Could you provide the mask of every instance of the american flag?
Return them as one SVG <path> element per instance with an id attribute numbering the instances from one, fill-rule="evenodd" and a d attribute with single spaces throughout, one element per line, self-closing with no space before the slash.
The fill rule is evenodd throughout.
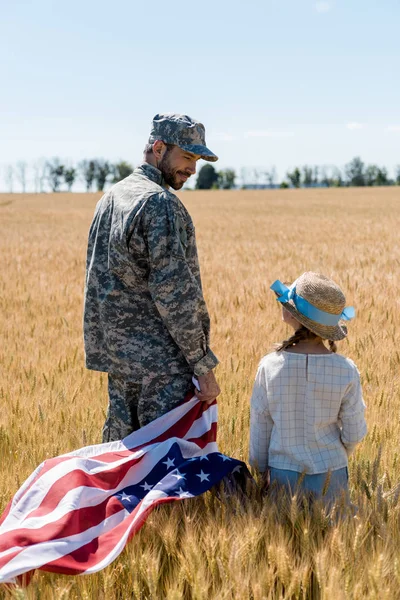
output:
<path id="1" fill-rule="evenodd" d="M 139 530 L 154 507 L 162 503 L 190 498 L 202 494 L 230 474 L 246 470 L 244 463 L 219 453 L 216 441 L 217 419 L 217 403 L 207 405 L 192 395 L 183 404 L 120 441 L 90 446 L 43 462 L 19 489 L 0 518 L 0 583 L 14 583 L 29 580 L 35 569 L 66 574 L 90 574 L 105 568 L 120 554 L 129 540 Z"/>

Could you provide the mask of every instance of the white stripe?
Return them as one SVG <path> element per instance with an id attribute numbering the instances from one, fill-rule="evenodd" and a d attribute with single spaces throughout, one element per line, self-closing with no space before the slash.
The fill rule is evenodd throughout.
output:
<path id="1" fill-rule="evenodd" d="M 186 439 L 196 438 L 200 437 L 205 433 L 210 430 L 213 423 L 217 422 L 218 416 L 218 409 L 217 405 L 211 405 L 207 411 L 203 413 L 199 419 L 195 420 L 190 428 L 184 437 Z"/>
<path id="2" fill-rule="evenodd" d="M 212 453 L 219 452 L 218 446 L 217 442 L 209 442 L 201 451 L 201 452 L 196 454 L 196 456 L 203 456 Z"/>
<path id="3" fill-rule="evenodd" d="M 18 502 L 22 497 L 31 483 L 38 475 L 43 468 L 45 461 L 40 464 L 21 486 L 12 499 L 10 510 L 14 508 Z"/>
<path id="4" fill-rule="evenodd" d="M 48 563 L 56 560 L 70 553 L 93 540 L 102 534 L 114 528 L 129 515 L 129 511 L 125 510 L 121 511 L 109 517 L 97 526 L 91 528 L 83 533 L 56 540 L 51 540 L 27 547 L 0 569 L 0 583 L 4 583 L 11 582 L 14 577 L 31 570 L 36 569 Z"/>

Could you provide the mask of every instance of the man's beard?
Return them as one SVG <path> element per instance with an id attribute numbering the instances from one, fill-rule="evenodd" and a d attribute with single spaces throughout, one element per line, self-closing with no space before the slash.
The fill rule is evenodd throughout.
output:
<path id="1" fill-rule="evenodd" d="M 184 171 L 176 171 L 171 167 L 169 159 L 169 150 L 167 150 L 165 154 L 161 160 L 158 166 L 159 169 L 162 173 L 164 180 L 167 185 L 171 187 L 175 190 L 178 190 L 182 188 L 185 182 L 180 179 L 179 174 L 186 175 L 184 176 L 190 177 L 191 174 Z"/>

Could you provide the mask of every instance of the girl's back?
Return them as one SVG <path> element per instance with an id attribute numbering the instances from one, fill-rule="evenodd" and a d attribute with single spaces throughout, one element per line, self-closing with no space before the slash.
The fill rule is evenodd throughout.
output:
<path id="1" fill-rule="evenodd" d="M 257 457 L 257 463 L 267 461 L 266 466 L 314 474 L 347 467 L 347 454 L 352 445 L 365 435 L 364 406 L 362 399 L 359 373 L 354 363 L 349 359 L 334 353 L 309 354 L 281 351 L 269 354 L 262 359 L 258 370 L 251 403 L 252 413 L 250 454 Z M 266 435 L 270 446 L 266 448 Z"/>

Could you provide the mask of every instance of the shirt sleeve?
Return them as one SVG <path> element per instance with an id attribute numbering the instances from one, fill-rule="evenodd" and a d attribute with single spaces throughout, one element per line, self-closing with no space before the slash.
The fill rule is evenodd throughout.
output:
<path id="1" fill-rule="evenodd" d="M 354 365 L 354 376 L 353 380 L 349 385 L 342 402 L 339 414 L 339 420 L 341 424 L 341 440 L 347 451 L 348 455 L 354 450 L 356 446 L 365 436 L 367 432 L 367 427 L 365 419 L 365 404 L 363 400 L 360 378 L 357 368 Z"/>
<path id="2" fill-rule="evenodd" d="M 250 402 L 250 432 L 249 461 L 250 465 L 262 473 L 268 469 L 268 464 L 269 448 L 273 425 L 273 421 L 268 408 L 267 391 L 264 382 L 264 374 L 261 365 L 258 369 Z"/>
<path id="3" fill-rule="evenodd" d="M 165 194 L 158 194 L 149 202 L 144 215 L 150 270 L 148 282 L 150 292 L 157 309 L 174 341 L 178 345 L 195 375 L 204 375 L 218 365 L 218 360 L 208 345 L 209 333 L 209 318 L 199 279 L 192 270 L 186 257 L 184 227 L 179 218 L 173 201 Z"/>

